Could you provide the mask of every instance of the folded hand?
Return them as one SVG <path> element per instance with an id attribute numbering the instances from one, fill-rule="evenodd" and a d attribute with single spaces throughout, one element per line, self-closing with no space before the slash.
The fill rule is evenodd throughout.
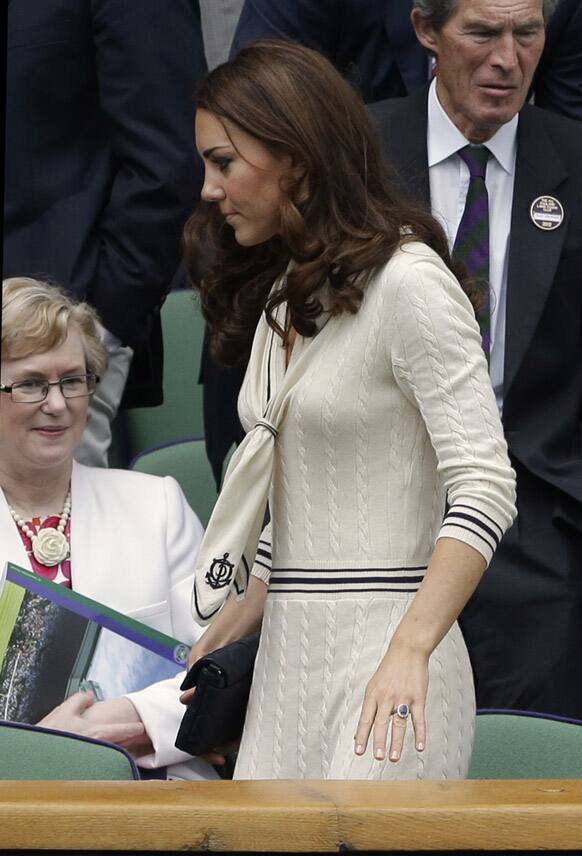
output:
<path id="1" fill-rule="evenodd" d="M 143 723 L 129 700 L 124 698 L 116 699 L 109 702 L 97 702 L 91 692 L 77 692 L 55 708 L 37 724 L 41 726 L 74 733 L 109 742 L 131 749 L 141 747 L 150 742 Z"/>

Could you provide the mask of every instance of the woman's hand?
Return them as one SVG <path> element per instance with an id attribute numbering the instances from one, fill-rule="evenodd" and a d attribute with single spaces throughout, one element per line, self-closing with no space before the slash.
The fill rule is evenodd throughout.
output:
<path id="1" fill-rule="evenodd" d="M 151 745 L 143 723 L 129 699 L 121 698 L 98 703 L 91 692 L 77 692 L 55 708 L 37 724 L 41 726 L 74 733 L 117 744 L 127 749 L 131 749 L 134 754 L 141 755 L 148 751 Z"/>
<path id="2" fill-rule="evenodd" d="M 204 656 L 235 641 L 255 632 L 260 629 L 268 586 L 260 579 L 251 575 L 244 599 L 240 602 L 231 594 L 218 614 L 199 639 L 191 648 L 188 661 L 189 670 L 200 659 Z M 180 697 L 180 701 L 184 704 L 188 704 L 194 693 L 194 688 L 183 692 Z"/>
<path id="3" fill-rule="evenodd" d="M 355 754 L 364 754 L 372 728 L 374 756 L 381 761 L 385 756 L 388 726 L 392 716 L 392 730 L 389 754 L 390 761 L 400 760 L 406 727 L 414 727 L 416 749 L 421 752 L 426 744 L 425 703 L 428 684 L 428 663 L 430 655 L 448 631 L 479 582 L 486 565 L 485 559 L 476 549 L 453 538 L 442 537 L 437 540 L 424 580 L 397 628 L 387 652 L 368 685 L 355 738 Z M 401 703 L 408 705 L 412 718 L 412 725 L 394 713 Z"/>
<path id="4" fill-rule="evenodd" d="M 373 735 L 373 752 L 376 759 L 382 761 L 385 757 L 389 723 L 392 717 L 392 725 L 389 755 L 390 761 L 397 762 L 401 756 L 406 728 L 411 727 L 408 721 L 411 717 L 415 737 L 415 744 L 417 751 L 422 751 L 426 744 L 425 703 L 428 684 L 428 656 L 423 652 L 402 649 L 391 646 L 367 686 L 362 709 L 354 740 L 356 754 L 363 755 L 366 750 L 371 731 Z M 396 713 L 398 706 L 404 704 L 410 709 L 410 717 L 402 718 Z"/>

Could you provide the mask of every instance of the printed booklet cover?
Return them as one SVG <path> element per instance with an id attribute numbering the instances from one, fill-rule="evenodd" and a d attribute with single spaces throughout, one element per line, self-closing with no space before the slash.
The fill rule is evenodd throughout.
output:
<path id="1" fill-rule="evenodd" d="M 79 690 L 92 690 L 97 699 L 113 698 L 128 692 L 139 690 L 159 680 L 171 677 L 186 667 L 189 647 L 183 643 L 90 599 L 12 564 L 7 564 L 0 574 L 0 719 L 35 724 L 65 699 Z"/>

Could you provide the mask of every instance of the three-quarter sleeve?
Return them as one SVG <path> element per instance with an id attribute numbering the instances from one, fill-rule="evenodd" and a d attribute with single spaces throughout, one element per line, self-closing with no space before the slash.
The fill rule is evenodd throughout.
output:
<path id="1" fill-rule="evenodd" d="M 391 330 L 387 338 L 390 362 L 397 383 L 403 393 L 419 410 L 436 455 L 439 476 L 446 491 L 448 507 L 437 537 L 451 537 L 465 542 L 480 552 L 488 564 L 502 536 L 515 517 L 515 474 L 510 464 L 500 419 L 489 377 L 478 326 L 470 303 L 456 279 L 436 254 L 416 244 L 409 244 L 404 250 L 391 309 Z"/>
<path id="2" fill-rule="evenodd" d="M 256 556 L 251 571 L 251 575 L 259 578 L 263 582 L 268 586 L 270 577 L 272 564 L 271 529 L 271 521 L 264 527 L 259 540 Z"/>

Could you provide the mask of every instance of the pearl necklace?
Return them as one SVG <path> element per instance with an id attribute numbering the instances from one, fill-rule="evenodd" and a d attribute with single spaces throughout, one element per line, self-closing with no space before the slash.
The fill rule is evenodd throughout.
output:
<path id="1" fill-rule="evenodd" d="M 8 504 L 8 509 L 17 526 L 24 532 L 31 541 L 33 554 L 39 563 L 47 567 L 53 567 L 68 558 L 70 550 L 64 531 L 71 512 L 71 492 L 69 488 L 57 528 L 47 527 L 39 530 L 38 535 L 34 533 L 20 515 Z"/>

